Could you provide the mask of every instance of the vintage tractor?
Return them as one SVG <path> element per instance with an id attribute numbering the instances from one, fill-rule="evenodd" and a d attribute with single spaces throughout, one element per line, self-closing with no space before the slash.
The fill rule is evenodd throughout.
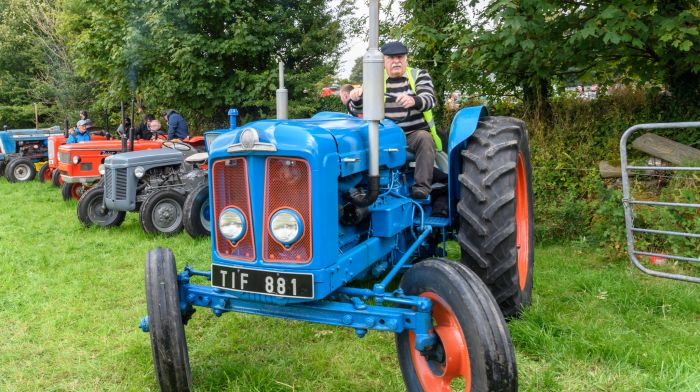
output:
<path id="1" fill-rule="evenodd" d="M 0 132 L 0 174 L 4 174 L 8 181 L 15 182 L 31 181 L 35 177 L 37 172 L 36 165 L 40 162 L 47 161 L 47 139 L 53 135 L 61 135 L 63 131 L 57 126 L 49 128 L 41 129 L 17 129 L 9 130 L 5 129 Z"/>
<path id="2" fill-rule="evenodd" d="M 191 144 L 165 141 L 162 149 L 122 153 L 107 158 L 102 167 L 104 178 L 102 186 L 97 186 L 87 191 L 78 201 L 77 212 L 79 220 L 86 226 L 117 227 L 123 222 L 127 211 L 139 211 L 141 226 L 145 233 L 174 235 L 187 226 L 187 230 L 194 238 L 209 235 L 209 215 L 207 169 L 207 152 L 198 152 Z M 212 138 L 217 135 L 209 133 L 205 137 Z"/>
<path id="3" fill-rule="evenodd" d="M 191 391 L 192 383 L 184 325 L 191 319 L 196 307 L 209 308 L 217 315 L 235 311 L 353 328 L 360 338 L 370 330 L 394 332 L 399 363 L 408 391 L 445 391 L 456 385 L 468 391 L 517 391 L 517 375 L 514 351 L 503 314 L 514 317 L 529 302 L 532 287 L 534 232 L 528 136 L 522 120 L 487 116 L 483 106 L 461 109 L 452 123 L 447 150 L 440 164 L 445 179 L 428 200 L 411 199 L 409 190 L 414 178 L 403 130 L 384 118 L 383 57 L 378 48 L 378 0 L 370 1 L 369 51 L 364 55 L 364 118 L 335 113 L 320 113 L 309 119 L 285 120 L 284 87 L 278 89 L 278 119 L 252 122 L 216 138 L 209 151 L 212 264 L 210 270 L 202 271 L 187 267 L 178 275 L 172 250 L 160 248 L 148 252 L 145 269 L 147 315 L 139 327 L 150 333 L 155 372 L 162 391 Z M 447 216 L 430 216 L 439 188 L 443 188 L 448 201 Z M 447 239 L 456 238 L 461 249 L 461 263 L 444 259 Z M 210 280 L 204 284 L 194 283 L 195 279 Z"/>
<path id="4" fill-rule="evenodd" d="M 58 149 L 68 141 L 68 126 L 67 119 L 64 128 L 64 135 L 53 135 L 48 138 L 47 149 L 47 154 L 48 160 L 40 168 L 37 175 L 40 182 L 51 182 L 54 187 L 61 187 L 62 182 L 60 172 L 58 169 Z M 92 141 L 97 141 L 110 140 L 112 135 L 102 128 L 93 127 L 90 131 Z"/>

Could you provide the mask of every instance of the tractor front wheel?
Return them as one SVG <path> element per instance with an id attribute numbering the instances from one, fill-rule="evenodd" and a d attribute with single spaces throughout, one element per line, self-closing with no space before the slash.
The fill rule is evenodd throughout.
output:
<path id="1" fill-rule="evenodd" d="M 36 174 L 36 169 L 33 163 L 29 159 L 25 158 L 19 158 L 17 159 L 11 160 L 6 169 L 5 174 L 6 178 L 11 182 L 24 182 L 33 180 Z"/>
<path id="2" fill-rule="evenodd" d="M 531 166 L 528 137 L 523 121 L 507 117 L 484 117 L 479 122 L 477 128 L 467 142 L 467 148 L 462 151 L 462 169 L 458 179 L 460 184 L 460 199 L 456 209 L 460 220 L 458 239 L 461 249 L 461 261 L 471 269 L 487 284 L 505 317 L 516 317 L 531 301 L 534 261 L 534 228 Z"/>
<path id="3" fill-rule="evenodd" d="M 41 183 L 51 181 L 52 173 L 51 169 L 49 167 L 48 162 L 45 162 L 40 168 L 38 172 L 38 179 Z"/>
<path id="4" fill-rule="evenodd" d="M 183 209 L 184 197 L 179 193 L 173 190 L 166 189 L 155 192 L 148 196 L 141 206 L 139 213 L 140 217 L 139 221 L 144 232 L 151 234 L 156 234 L 173 235 L 181 231 L 183 227 L 184 214 Z"/>
<path id="5" fill-rule="evenodd" d="M 89 227 L 93 225 L 103 227 L 117 227 L 121 225 L 125 218 L 127 212 L 107 209 L 104 205 L 104 190 L 102 186 L 96 186 L 86 191 L 77 203 L 77 214 L 80 221 L 84 226 Z"/>
<path id="6" fill-rule="evenodd" d="M 61 187 L 62 183 L 62 179 L 60 169 L 59 171 L 57 167 L 56 169 L 54 169 L 51 176 L 51 180 L 52 186 L 57 187 Z"/>
<path id="7" fill-rule="evenodd" d="M 184 205 L 184 225 L 185 229 L 190 236 L 194 238 L 209 236 L 210 232 L 210 221 L 209 192 L 208 183 L 203 183 L 187 196 Z"/>
<path id="8" fill-rule="evenodd" d="M 148 252 L 145 269 L 145 279 L 148 315 L 149 328 L 154 366 L 161 391 L 192 391 L 192 381 L 182 315 L 179 305 L 179 296 L 177 280 L 175 259 L 171 249 L 159 248 Z"/>
<path id="9" fill-rule="evenodd" d="M 89 187 L 83 184 L 79 183 L 62 183 L 61 188 L 61 193 L 64 201 L 68 201 L 72 199 L 78 201 L 79 201 L 81 197 L 89 188 Z"/>
<path id="10" fill-rule="evenodd" d="M 401 287 L 406 294 L 429 298 L 432 302 L 433 331 L 437 339 L 433 346 L 419 352 L 415 347 L 415 333 L 409 329 L 396 335 L 397 354 L 406 388 L 410 392 L 459 390 L 464 391 L 517 391 L 517 374 L 514 350 L 505 321 L 494 299 L 480 278 L 463 265 L 442 259 L 427 259 L 415 265 L 402 278 Z"/>

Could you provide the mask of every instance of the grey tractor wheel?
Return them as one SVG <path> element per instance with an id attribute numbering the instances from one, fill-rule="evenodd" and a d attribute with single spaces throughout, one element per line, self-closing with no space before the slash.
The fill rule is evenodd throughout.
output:
<path id="1" fill-rule="evenodd" d="M 407 390 L 411 392 L 460 390 L 467 391 L 517 391 L 517 372 L 515 354 L 506 323 L 494 299 L 480 278 L 462 264 L 440 259 L 427 259 L 413 266 L 402 278 L 401 287 L 406 294 L 430 298 L 432 302 L 432 318 L 437 341 L 433 346 L 421 352 L 415 349 L 415 335 L 410 329 L 396 335 L 397 356 Z"/>
<path id="2" fill-rule="evenodd" d="M 467 148 L 462 151 L 462 168 L 459 176 L 460 198 L 457 209 L 460 220 L 458 239 L 461 249 L 461 261 L 471 269 L 487 284 L 505 317 L 516 317 L 531 301 L 534 261 L 534 231 L 532 179 L 528 137 L 523 121 L 506 117 L 484 117 L 479 121 L 477 129 L 467 142 Z"/>
<path id="3" fill-rule="evenodd" d="M 61 192 L 63 200 L 66 201 L 73 200 L 78 201 L 82 196 L 90 187 L 80 183 L 62 183 L 61 188 Z"/>
<path id="4" fill-rule="evenodd" d="M 60 172 L 58 168 L 54 169 L 52 173 L 51 180 L 52 186 L 57 187 L 61 187 L 62 183 L 61 172 Z"/>
<path id="5" fill-rule="evenodd" d="M 51 169 L 49 167 L 48 162 L 45 162 L 40 168 L 37 174 L 37 178 L 41 183 L 51 181 L 51 177 L 52 173 Z"/>
<path id="6" fill-rule="evenodd" d="M 116 211 L 108 209 L 104 206 L 104 191 L 102 186 L 95 186 L 84 193 L 77 204 L 77 214 L 80 221 L 86 227 L 94 226 L 105 227 L 117 227 L 122 224 L 127 213 L 123 211 Z"/>
<path id="7" fill-rule="evenodd" d="M 33 180 L 36 174 L 36 169 L 33 162 L 26 158 L 18 158 L 10 161 L 7 166 L 5 173 L 7 179 L 11 182 L 24 182 Z"/>
<path id="8" fill-rule="evenodd" d="M 148 252 L 145 269 L 145 280 L 149 327 L 153 360 L 157 379 L 162 392 L 171 392 L 192 391 L 192 380 L 182 314 L 179 305 L 179 296 L 175 260 L 172 250 L 159 248 Z"/>
<path id="9" fill-rule="evenodd" d="M 187 197 L 184 204 L 184 228 L 191 237 L 195 238 L 209 236 L 210 232 L 210 221 L 209 192 L 208 183 L 204 183 L 193 190 Z"/>
<path id="10" fill-rule="evenodd" d="M 155 192 L 148 196 L 139 208 L 139 220 L 141 226 L 145 233 L 154 234 L 173 235 L 179 232 L 183 229 L 184 211 L 183 212 L 184 196 L 177 192 L 169 189 L 163 189 Z"/>

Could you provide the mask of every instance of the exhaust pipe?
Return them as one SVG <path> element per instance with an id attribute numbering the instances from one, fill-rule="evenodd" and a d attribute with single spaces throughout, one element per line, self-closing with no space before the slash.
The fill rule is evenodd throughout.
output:
<path id="1" fill-rule="evenodd" d="M 119 136 L 121 140 L 121 152 L 126 152 L 127 150 L 127 141 L 125 133 L 125 114 L 124 103 L 122 100 L 121 105 L 121 110 L 120 108 L 121 117 L 121 126 L 122 132 Z"/>
<path id="2" fill-rule="evenodd" d="M 131 103 L 131 119 L 129 131 L 128 135 L 130 144 L 129 151 L 133 151 L 134 149 L 134 126 L 135 116 L 134 99 L 132 96 Z"/>
<path id="3" fill-rule="evenodd" d="M 67 117 L 65 118 L 64 119 L 64 135 L 67 139 L 69 136 L 69 121 Z"/>
<path id="4" fill-rule="evenodd" d="M 369 167 L 369 194 L 364 194 L 359 192 L 351 193 L 349 196 L 352 203 L 359 207 L 365 207 L 375 203 L 379 193 L 379 122 L 384 119 L 384 93 L 383 89 L 384 83 L 383 77 L 384 73 L 383 56 L 379 49 L 378 41 L 379 33 L 379 0 L 371 0 L 369 7 L 369 42 L 368 49 L 363 58 L 363 118 L 368 121 Z"/>
<path id="5" fill-rule="evenodd" d="M 288 90 L 284 86 L 284 64 L 280 59 L 279 64 L 279 87 L 276 91 L 276 111 L 278 120 L 284 120 L 288 119 Z"/>

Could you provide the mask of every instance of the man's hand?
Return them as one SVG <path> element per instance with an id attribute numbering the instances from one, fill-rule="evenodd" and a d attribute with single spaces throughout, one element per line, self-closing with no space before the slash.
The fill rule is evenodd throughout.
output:
<path id="1" fill-rule="evenodd" d="M 396 102 L 404 108 L 406 109 L 413 108 L 415 105 L 415 100 L 413 96 L 408 94 L 401 94 L 396 98 Z"/>
<path id="2" fill-rule="evenodd" d="M 357 101 L 362 97 L 363 93 L 363 88 L 361 87 L 357 87 L 350 92 L 350 99 L 353 101 Z"/>

